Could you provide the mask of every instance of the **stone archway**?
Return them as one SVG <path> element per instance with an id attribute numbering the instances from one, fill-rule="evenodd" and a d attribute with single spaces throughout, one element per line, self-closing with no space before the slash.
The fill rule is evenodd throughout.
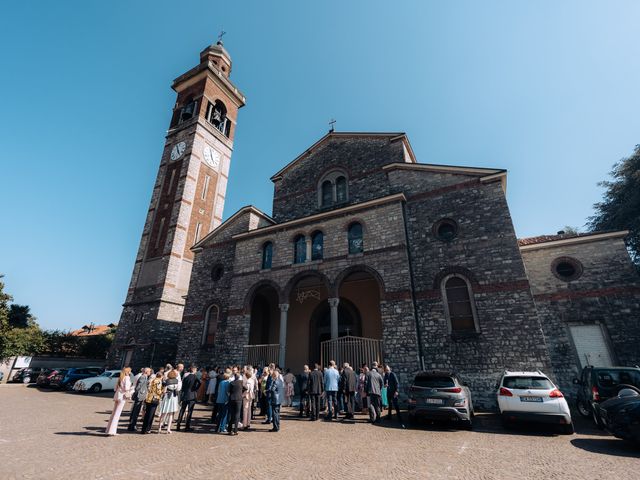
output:
<path id="1" fill-rule="evenodd" d="M 310 319 L 309 338 L 309 362 L 320 362 L 320 346 L 321 342 L 331 339 L 331 307 L 329 302 L 321 302 L 315 309 Z M 355 305 L 350 301 L 344 298 L 340 298 L 338 305 L 338 338 L 349 335 L 362 336 L 362 321 L 360 313 Z"/>

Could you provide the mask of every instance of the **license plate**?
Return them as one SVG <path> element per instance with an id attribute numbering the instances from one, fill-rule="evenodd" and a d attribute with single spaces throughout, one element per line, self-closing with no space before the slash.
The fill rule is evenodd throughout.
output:
<path id="1" fill-rule="evenodd" d="M 540 404 L 543 400 L 542 397 L 534 396 L 521 396 L 520 399 L 521 402 L 540 402 Z"/>
<path id="2" fill-rule="evenodd" d="M 432 398 L 428 398 L 424 401 L 428 404 L 436 404 L 440 405 L 443 404 L 443 400 L 441 399 Z"/>

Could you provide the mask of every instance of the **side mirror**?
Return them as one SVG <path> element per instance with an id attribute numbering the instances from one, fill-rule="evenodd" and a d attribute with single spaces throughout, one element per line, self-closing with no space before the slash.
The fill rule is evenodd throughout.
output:
<path id="1" fill-rule="evenodd" d="M 573 384 L 576 385 L 581 385 L 582 383 L 578 378 L 574 378 L 573 380 Z"/>

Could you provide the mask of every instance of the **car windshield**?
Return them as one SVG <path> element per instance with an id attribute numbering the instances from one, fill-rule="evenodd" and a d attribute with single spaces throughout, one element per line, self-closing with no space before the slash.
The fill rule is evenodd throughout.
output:
<path id="1" fill-rule="evenodd" d="M 628 384 L 640 388 L 640 372 L 635 370 L 603 370 L 597 371 L 597 382 L 600 387 L 613 387 L 620 384 Z"/>
<path id="2" fill-rule="evenodd" d="M 443 376 L 420 376 L 415 378 L 414 386 L 418 387 L 429 388 L 441 388 L 454 387 L 455 385 L 454 381 L 451 377 Z"/>
<path id="3" fill-rule="evenodd" d="M 105 372 L 98 376 L 102 376 L 109 377 L 112 375 L 112 372 L 107 371 Z"/>
<path id="4" fill-rule="evenodd" d="M 503 381 L 503 386 L 510 389 L 527 389 L 548 390 L 554 388 L 552 383 L 545 377 L 525 376 L 511 376 L 509 377 L 505 377 Z"/>

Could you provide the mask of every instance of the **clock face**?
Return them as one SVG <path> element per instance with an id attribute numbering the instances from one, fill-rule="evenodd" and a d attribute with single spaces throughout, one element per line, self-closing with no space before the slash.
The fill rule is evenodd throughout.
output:
<path id="1" fill-rule="evenodd" d="M 180 158 L 183 154 L 186 148 L 186 143 L 184 142 L 180 142 L 174 146 L 171 152 L 171 157 L 170 155 L 171 160 L 176 160 Z"/>
<path id="2" fill-rule="evenodd" d="M 220 163 L 221 155 L 218 151 L 206 145 L 203 150 L 203 154 L 205 161 L 208 165 L 214 169 L 218 169 Z"/>

